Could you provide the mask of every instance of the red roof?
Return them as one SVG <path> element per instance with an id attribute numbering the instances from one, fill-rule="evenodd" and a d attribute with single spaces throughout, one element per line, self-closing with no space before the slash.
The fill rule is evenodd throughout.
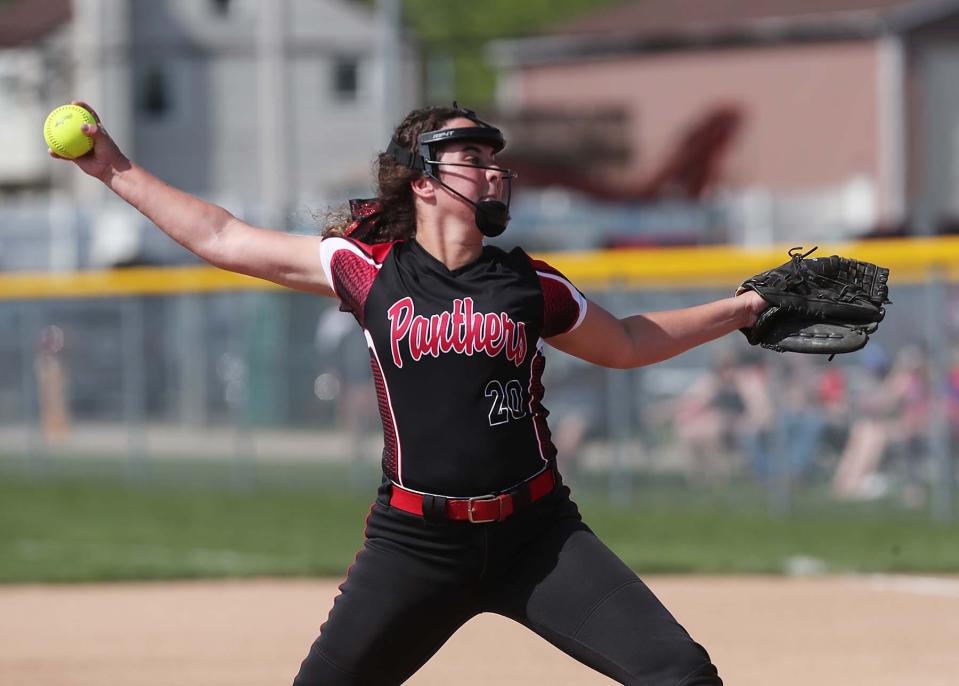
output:
<path id="1" fill-rule="evenodd" d="M 668 36 L 678 34 L 722 32 L 756 26 L 784 26 L 822 25 L 834 22 L 846 25 L 857 20 L 867 24 L 873 24 L 899 12 L 934 10 L 936 6 L 952 6 L 954 10 L 957 3 L 934 0 L 635 0 L 625 2 L 577 21 L 558 26 L 546 32 L 551 35 L 576 35 L 594 33 L 654 37 Z"/>
<path id="2" fill-rule="evenodd" d="M 684 49 L 708 46 L 871 38 L 887 33 L 903 33 L 959 14 L 959 0 L 628 0 L 573 21 L 554 26 L 535 36 L 494 42 L 490 47 L 490 55 L 504 67 L 597 57 L 620 53 Z"/>
<path id="3" fill-rule="evenodd" d="M 69 21 L 72 15 L 71 0 L 15 0 L 0 6 L 0 47 L 8 47 L 33 43 L 40 39 Z"/>

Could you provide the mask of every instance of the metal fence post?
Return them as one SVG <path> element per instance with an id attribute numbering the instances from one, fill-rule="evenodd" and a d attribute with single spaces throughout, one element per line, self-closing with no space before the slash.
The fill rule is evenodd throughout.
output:
<path id="1" fill-rule="evenodd" d="M 126 297 L 121 300 L 121 374 L 124 421 L 127 433 L 128 453 L 127 469 L 128 477 L 135 482 L 145 480 L 149 475 L 148 449 L 146 431 L 146 392 L 144 342 L 144 300 L 140 297 Z"/>
<path id="2" fill-rule="evenodd" d="M 629 448 L 632 401 L 630 396 L 632 387 L 629 371 L 620 369 L 606 369 L 607 412 L 608 432 L 611 451 L 608 479 L 608 497 L 610 501 L 622 505 L 628 505 L 632 496 L 632 467 Z M 612 286 L 610 293 L 610 301 L 616 316 L 621 316 L 627 299 L 621 284 Z"/>
<path id="3" fill-rule="evenodd" d="M 178 419 L 182 424 L 197 427 L 204 427 L 207 423 L 207 355 L 203 324 L 203 308 L 200 295 L 194 292 L 175 296 L 176 325 L 172 328 L 175 336 L 174 347 L 177 353 L 178 387 L 179 385 L 177 415 Z"/>
<path id="4" fill-rule="evenodd" d="M 785 420 L 783 407 L 776 407 L 771 422 L 770 452 L 771 468 L 768 485 L 769 505 L 769 510 L 772 515 L 779 518 L 785 518 L 791 511 L 791 479 L 789 459 L 789 428 Z M 771 388 L 783 388 L 783 372 L 781 360 L 770 361 Z"/>
<path id="5" fill-rule="evenodd" d="M 236 295 L 241 300 L 243 317 L 238 328 L 240 332 L 239 353 L 241 369 L 237 384 L 237 396 L 231 409 L 234 425 L 234 452 L 231 471 L 231 483 L 233 488 L 239 490 L 250 490 L 256 482 L 255 468 L 257 451 L 253 394 L 257 390 L 252 380 L 255 351 L 255 341 L 259 304 L 258 295 L 255 291 Z"/>

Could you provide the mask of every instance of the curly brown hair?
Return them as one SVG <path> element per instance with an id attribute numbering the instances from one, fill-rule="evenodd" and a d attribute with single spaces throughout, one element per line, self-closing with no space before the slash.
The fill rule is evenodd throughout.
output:
<path id="1" fill-rule="evenodd" d="M 376 159 L 377 195 L 382 207 L 376 227 L 362 239 L 369 244 L 411 239 L 416 234 L 416 212 L 411 183 L 422 175 L 421 171 L 411 169 L 398 163 L 392 156 L 382 151 Z M 411 111 L 395 129 L 394 138 L 404 149 L 415 150 L 418 137 L 425 132 L 441 129 L 444 123 L 463 114 L 460 110 L 446 106 L 429 106 Z M 342 235 L 349 223 L 347 212 L 340 211 L 329 214 L 322 237 Z"/>

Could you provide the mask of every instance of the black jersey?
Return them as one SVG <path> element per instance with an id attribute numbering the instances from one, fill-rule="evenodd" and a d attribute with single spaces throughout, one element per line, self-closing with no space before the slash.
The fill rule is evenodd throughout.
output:
<path id="1" fill-rule="evenodd" d="M 408 489 L 447 496 L 477 496 L 506 490 L 552 465 L 556 454 L 546 422 L 547 411 L 542 404 L 543 338 L 573 330 L 585 317 L 586 299 L 567 279 L 544 262 L 533 260 L 519 248 L 509 252 L 486 245 L 479 259 L 452 271 L 414 241 L 368 245 L 348 238 L 330 237 L 321 241 L 322 266 L 344 309 L 351 312 L 365 332 L 384 431 L 383 470 L 388 479 Z"/>

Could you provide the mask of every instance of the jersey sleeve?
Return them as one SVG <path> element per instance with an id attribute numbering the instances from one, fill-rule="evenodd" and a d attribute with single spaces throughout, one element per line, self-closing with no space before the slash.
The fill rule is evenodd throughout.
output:
<path id="1" fill-rule="evenodd" d="M 532 264 L 539 279 L 544 299 L 544 322 L 542 335 L 544 338 L 570 332 L 577 328 L 582 322 L 587 310 L 587 301 L 584 295 L 560 272 L 545 262 L 533 259 Z"/>
<path id="2" fill-rule="evenodd" d="M 346 237 L 332 236 L 322 240 L 320 244 L 320 255 L 322 267 L 328 281 L 341 302 L 341 310 L 351 312 L 362 326 L 366 301 L 375 279 L 393 243 L 386 243 L 370 245 Z"/>

